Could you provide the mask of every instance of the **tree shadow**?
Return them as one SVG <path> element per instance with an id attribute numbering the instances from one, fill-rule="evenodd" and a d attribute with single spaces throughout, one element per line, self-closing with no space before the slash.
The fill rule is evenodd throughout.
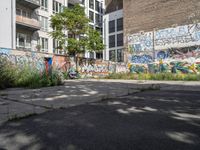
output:
<path id="1" fill-rule="evenodd" d="M 172 91 L 146 91 L 144 92 L 120 97 L 101 102 L 96 102 L 58 110 L 51 111 L 38 116 L 35 116 L 15 122 L 9 122 L 0 126 L 0 148 L 9 149 L 46 149 L 85 150 L 89 150 L 93 149 L 98 150 L 122 150 L 126 149 L 143 150 L 150 149 L 175 150 L 179 149 L 184 150 L 198 150 L 200 147 L 200 120 L 199 116 L 200 112 L 200 96 L 198 92 Z"/>

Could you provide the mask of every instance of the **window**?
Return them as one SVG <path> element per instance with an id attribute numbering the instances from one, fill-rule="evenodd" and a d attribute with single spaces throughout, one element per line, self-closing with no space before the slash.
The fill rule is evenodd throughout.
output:
<path id="1" fill-rule="evenodd" d="M 111 21 L 109 21 L 109 33 L 111 33 L 115 32 L 115 20 Z"/>
<path id="2" fill-rule="evenodd" d="M 17 33 L 16 36 L 16 47 L 19 48 L 27 49 L 31 49 L 31 36 L 27 34 L 19 33 Z"/>
<path id="3" fill-rule="evenodd" d="M 117 52 L 117 62 L 123 62 L 124 60 L 124 54 L 122 49 L 118 49 Z"/>
<path id="4" fill-rule="evenodd" d="M 43 38 L 41 37 L 39 42 L 41 46 L 41 51 L 46 52 L 48 52 L 48 39 L 47 38 Z"/>
<path id="5" fill-rule="evenodd" d="M 64 51 L 62 50 L 60 46 L 60 42 L 54 39 L 53 40 L 53 53 L 59 54 L 63 54 Z"/>
<path id="6" fill-rule="evenodd" d="M 62 11 L 62 4 L 54 0 L 53 1 L 53 11 L 54 13 L 58 13 Z"/>
<path id="7" fill-rule="evenodd" d="M 48 31 L 48 18 L 46 17 L 40 16 L 41 28 L 41 30 L 46 31 Z"/>
<path id="8" fill-rule="evenodd" d="M 119 34 L 117 36 L 117 46 L 123 46 L 123 33 Z"/>
<path id="9" fill-rule="evenodd" d="M 96 55 L 96 59 L 103 59 L 103 52 L 97 52 Z"/>
<path id="10" fill-rule="evenodd" d="M 94 0 L 89 0 L 89 8 L 94 9 Z"/>
<path id="11" fill-rule="evenodd" d="M 121 19 L 117 19 L 117 31 L 122 31 L 123 29 L 123 18 L 119 18 Z"/>
<path id="12" fill-rule="evenodd" d="M 43 10 L 47 11 L 48 9 L 48 0 L 40 0 L 40 8 Z"/>
<path id="13" fill-rule="evenodd" d="M 89 54 L 91 59 L 92 57 L 94 60 L 94 52 L 90 52 Z"/>
<path id="14" fill-rule="evenodd" d="M 89 19 L 92 21 L 90 22 L 94 22 L 94 13 L 91 11 L 89 11 Z"/>
<path id="15" fill-rule="evenodd" d="M 115 50 L 110 50 L 109 53 L 109 60 L 115 62 L 115 56 L 116 58 Z"/>
<path id="16" fill-rule="evenodd" d="M 16 10 L 16 14 L 20 16 L 22 16 L 28 18 L 33 18 L 31 16 L 31 12 L 29 12 L 29 11 L 18 8 Z"/>
<path id="17" fill-rule="evenodd" d="M 98 27 L 94 28 L 98 31 L 99 31 L 99 32 L 102 36 L 102 28 Z"/>
<path id="18" fill-rule="evenodd" d="M 101 25 L 100 22 L 101 24 L 100 15 L 99 14 L 95 14 L 95 18 L 96 24 L 100 26 Z"/>
<path id="19" fill-rule="evenodd" d="M 115 47 L 115 35 L 111 35 L 110 37 L 109 35 L 109 48 Z"/>
<path id="20" fill-rule="evenodd" d="M 85 0 L 82 0 L 81 3 L 82 4 L 84 5 L 85 4 Z"/>
<path id="21" fill-rule="evenodd" d="M 96 0 L 95 3 L 95 10 L 98 12 L 100 12 L 100 5 L 99 1 Z"/>

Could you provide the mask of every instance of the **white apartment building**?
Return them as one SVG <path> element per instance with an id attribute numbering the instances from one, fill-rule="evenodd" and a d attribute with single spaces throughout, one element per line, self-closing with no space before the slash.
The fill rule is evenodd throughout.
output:
<path id="1" fill-rule="evenodd" d="M 91 20 L 90 24 L 93 28 L 98 30 L 102 32 L 103 5 L 103 0 L 1 0 L 0 5 L 0 19 L 5 22 L 0 25 L 0 47 L 5 48 L 18 49 L 36 51 L 51 53 L 62 54 L 62 52 L 58 48 L 58 43 L 49 36 L 49 32 L 52 31 L 50 24 L 50 17 L 55 13 L 61 12 L 64 7 L 70 7 L 75 4 L 78 3 L 85 8 L 85 13 Z M 98 53 L 99 54 L 89 53 L 85 53 L 85 58 L 102 58 L 102 54 Z"/>
<path id="2" fill-rule="evenodd" d="M 68 0 L 68 7 L 70 7 L 77 3 L 78 3 L 85 8 L 85 12 L 88 17 L 91 21 L 90 23 L 89 23 L 91 27 L 97 30 L 102 34 L 103 34 L 103 23 L 104 7 L 104 0 Z M 92 53 L 86 52 L 85 54 L 85 58 L 103 59 L 103 53 Z"/>
<path id="3" fill-rule="evenodd" d="M 124 49 L 123 42 L 124 44 L 123 37 L 123 9 L 115 11 L 114 11 L 103 16 L 103 35 L 105 47 L 104 54 L 103 53 L 105 61 L 106 60 L 109 60 L 115 62 L 123 62 L 124 60 Z"/>

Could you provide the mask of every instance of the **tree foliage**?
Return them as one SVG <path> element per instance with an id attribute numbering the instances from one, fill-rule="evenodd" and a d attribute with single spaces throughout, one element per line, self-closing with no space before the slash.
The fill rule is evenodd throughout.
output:
<path id="1" fill-rule="evenodd" d="M 59 47 L 65 51 L 69 54 L 73 54 L 74 55 L 78 53 L 84 53 L 86 50 L 91 51 L 98 51 L 103 50 L 104 46 L 103 45 L 102 39 L 99 32 L 89 27 L 89 21 L 90 21 L 86 16 L 84 10 L 85 9 L 78 4 L 71 8 L 64 8 L 62 12 L 54 15 L 51 18 L 51 25 L 54 30 L 50 33 L 50 34 L 54 40 L 55 38 L 59 43 Z M 66 31 L 68 31 L 68 36 L 66 36 Z"/>

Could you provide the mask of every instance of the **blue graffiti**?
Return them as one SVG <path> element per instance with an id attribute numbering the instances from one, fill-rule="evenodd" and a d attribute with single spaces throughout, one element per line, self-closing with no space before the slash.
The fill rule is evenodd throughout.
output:
<path id="1" fill-rule="evenodd" d="M 140 56 L 136 55 L 133 55 L 131 59 L 132 62 L 135 63 L 145 64 L 153 62 L 153 60 L 152 56 L 148 55 L 144 55 Z"/>
<path id="2" fill-rule="evenodd" d="M 11 50 L 12 49 L 4 48 L 0 48 L 0 54 L 3 55 L 4 54 L 5 55 L 9 55 Z"/>
<path id="3" fill-rule="evenodd" d="M 167 51 L 160 51 L 157 53 L 157 57 L 155 58 L 160 59 L 165 59 L 169 57 L 169 52 Z"/>

